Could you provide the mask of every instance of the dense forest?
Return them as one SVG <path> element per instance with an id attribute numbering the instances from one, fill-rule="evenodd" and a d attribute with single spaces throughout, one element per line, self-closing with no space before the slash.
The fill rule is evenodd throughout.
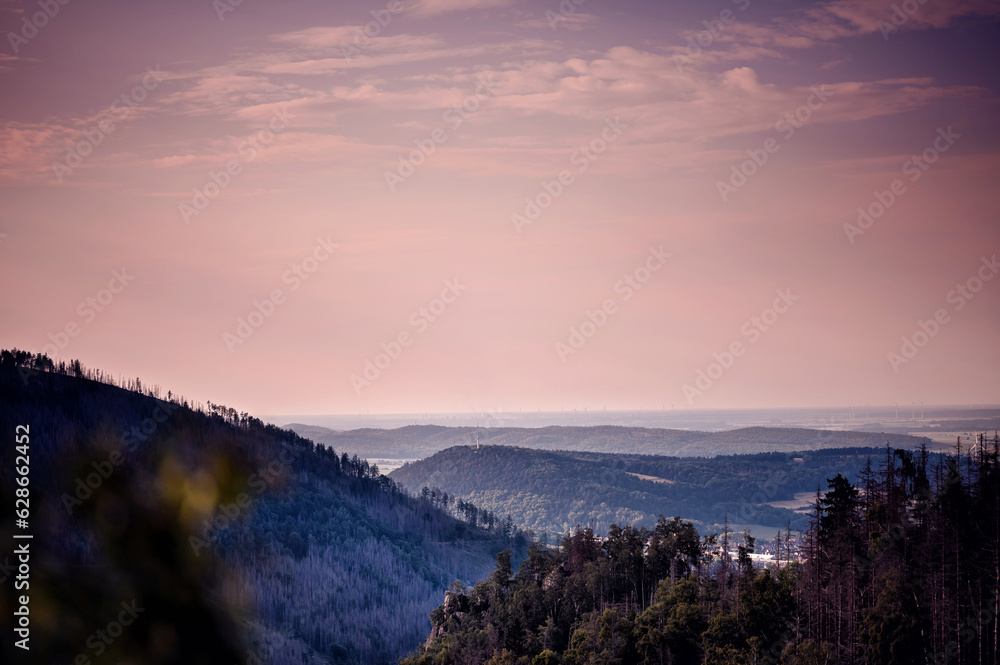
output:
<path id="1" fill-rule="evenodd" d="M 598 452 L 636 455 L 695 456 L 702 457 L 723 455 L 855 447 L 880 447 L 888 444 L 895 448 L 916 449 L 925 444 L 931 445 L 930 439 L 905 434 L 770 427 L 751 427 L 715 432 L 605 425 L 599 426 L 555 426 L 531 428 L 511 427 L 448 427 L 432 425 L 414 425 L 393 429 L 361 429 L 338 431 L 312 425 L 290 424 L 288 428 L 314 441 L 371 458 L 420 459 L 455 446 L 480 444 L 499 445 L 546 450 Z"/>
<path id="2" fill-rule="evenodd" d="M 729 534 L 701 536 L 689 521 L 660 519 L 652 529 L 613 526 L 605 539 L 584 528 L 566 535 L 555 549 L 534 545 L 516 573 L 507 553 L 499 554 L 493 575 L 469 588 L 454 584 L 432 616 L 434 627 L 420 650 L 401 662 L 405 665 L 610 665 L 649 664 L 914 665 L 919 664 L 996 665 L 998 661 L 998 597 L 1000 593 L 1000 439 L 981 436 L 976 448 L 933 460 L 926 452 L 886 449 L 875 469 L 867 464 L 857 485 L 840 475 L 830 478 L 813 514 L 801 559 L 788 550 L 775 567 L 760 570 L 752 564 L 755 539 L 748 533 L 736 544 Z"/>
<path id="3" fill-rule="evenodd" d="M 428 615 L 452 580 L 474 581 L 490 573 L 496 553 L 510 547 L 519 561 L 527 545 L 527 536 L 488 511 L 476 509 L 476 524 L 447 514 L 461 514 L 452 499 L 411 497 L 366 461 L 317 444 L 216 403 L 189 409 L 186 400 L 133 379 L 115 379 L 74 362 L 57 364 L 44 356 L 13 350 L 0 352 L 0 417 L 5 444 L 0 450 L 3 548 L 0 552 L 0 625 L 10 637 L 14 599 L 10 533 L 15 532 L 13 508 L 15 457 L 30 457 L 30 530 L 33 536 L 30 589 L 32 662 L 70 663 L 81 653 L 95 662 L 178 663 L 389 663 L 413 648 L 430 628 Z M 100 655 L 90 648 L 88 639 L 133 600 L 144 610 L 132 626 Z M 24 662 L 9 638 L 0 647 L 0 662 Z M 26 449 L 16 450 L 13 439 L 18 424 L 27 427 Z"/>
<path id="4" fill-rule="evenodd" d="M 792 499 L 795 493 L 810 492 L 838 472 L 855 481 L 870 455 L 881 453 L 875 448 L 828 449 L 806 452 L 719 456 L 710 458 L 674 457 L 534 450 L 504 446 L 454 447 L 426 459 L 404 465 L 388 475 L 408 491 L 415 492 L 424 486 L 437 487 L 499 514 L 509 515 L 523 528 L 560 535 L 578 526 L 590 527 L 598 534 L 606 534 L 612 523 L 652 527 L 660 514 L 680 515 L 705 530 L 719 529 L 727 518 L 732 523 L 799 529 L 807 528 L 809 518 L 792 510 L 770 506 L 768 502 Z"/>

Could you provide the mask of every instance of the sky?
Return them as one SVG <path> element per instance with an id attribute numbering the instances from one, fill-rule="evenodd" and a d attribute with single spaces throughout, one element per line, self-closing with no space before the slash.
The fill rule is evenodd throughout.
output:
<path id="1" fill-rule="evenodd" d="M 878 404 L 995 404 L 1000 402 L 1000 226 L 998 220 L 1000 4 L 983 0 L 835 0 L 831 2 L 542 0 L 180 1 L 0 1 L 0 281 L 0 346 L 38 351 L 256 414 L 461 412 L 577 408 L 743 408 Z"/>

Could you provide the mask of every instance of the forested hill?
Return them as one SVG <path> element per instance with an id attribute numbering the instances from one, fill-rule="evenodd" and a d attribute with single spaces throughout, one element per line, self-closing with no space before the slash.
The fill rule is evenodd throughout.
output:
<path id="1" fill-rule="evenodd" d="M 599 534 L 607 533 L 611 524 L 653 527 L 659 514 L 684 517 L 711 532 L 728 517 L 729 523 L 784 528 L 790 520 L 793 529 L 806 528 L 807 516 L 786 509 L 773 507 L 766 503 L 790 499 L 797 493 L 814 491 L 839 472 L 855 480 L 870 456 L 883 457 L 886 449 L 854 448 L 800 452 L 689 458 L 538 450 L 502 446 L 454 447 L 394 470 L 389 476 L 410 492 L 433 486 L 502 515 L 510 514 L 516 523 L 537 532 L 563 533 L 579 525 L 592 527 Z M 770 531 L 756 535 L 771 537 L 775 531 Z"/>
<path id="2" fill-rule="evenodd" d="M 931 441 L 925 437 L 868 432 L 756 427 L 716 432 L 613 426 L 521 428 L 487 428 L 416 425 L 393 429 L 364 429 L 337 431 L 311 425 L 291 424 L 286 427 L 317 442 L 373 458 L 418 459 L 457 445 L 474 445 L 477 439 L 483 444 L 503 445 L 544 450 L 567 450 L 647 455 L 704 456 L 853 447 L 883 447 L 887 444 L 895 448 L 915 450 Z"/>
<path id="3" fill-rule="evenodd" d="M 958 457 L 888 449 L 856 485 L 836 474 L 824 486 L 827 492 L 815 510 L 798 558 L 787 546 L 778 552 L 781 565 L 762 570 L 752 564 L 756 546 L 752 535 L 734 545 L 729 538 L 706 537 L 685 521 L 662 519 L 652 528 L 614 527 L 604 539 L 583 528 L 565 536 L 556 550 L 534 546 L 519 570 L 502 558 L 491 577 L 469 588 L 454 587 L 433 615 L 434 626 L 422 650 L 401 665 L 835 665 L 997 665 L 1000 588 L 1000 439 L 995 436 Z"/>
<path id="4" fill-rule="evenodd" d="M 489 573 L 497 553 L 511 546 L 518 560 L 526 539 L 506 528 L 483 529 L 448 515 L 430 500 L 412 498 L 365 461 L 338 453 L 245 414 L 210 403 L 204 410 L 188 408 L 182 399 L 154 399 L 160 389 L 143 386 L 138 379 L 115 382 L 74 362 L 67 365 L 14 350 L 0 353 L 0 496 L 0 629 L 6 637 L 0 647 L 0 662 L 28 662 L 13 644 L 15 558 L 13 552 L 15 468 L 29 467 L 28 526 L 17 533 L 31 533 L 30 663 L 87 662 L 292 664 L 393 662 L 420 644 L 430 627 L 428 614 L 454 579 L 472 582 Z M 98 654 L 93 633 L 121 614 L 123 604 L 142 608 L 131 627 Z"/>

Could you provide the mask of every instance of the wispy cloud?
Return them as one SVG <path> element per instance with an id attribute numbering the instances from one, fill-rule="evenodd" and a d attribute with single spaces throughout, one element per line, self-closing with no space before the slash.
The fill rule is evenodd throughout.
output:
<path id="1" fill-rule="evenodd" d="M 555 29 L 577 31 L 582 30 L 587 27 L 598 25 L 600 20 L 597 15 L 578 12 L 570 14 L 564 14 L 550 10 L 550 13 L 543 17 L 528 18 L 517 21 L 515 25 L 522 28 L 554 30 Z"/>
<path id="2" fill-rule="evenodd" d="M 820 43 L 881 32 L 885 24 L 892 25 L 892 17 L 900 3 L 890 0 L 837 0 L 794 11 L 789 15 L 776 18 L 765 24 L 737 23 L 727 27 L 727 33 L 719 40 L 753 45 L 759 47 L 805 48 Z M 1000 17 L 1000 5 L 990 0 L 956 0 L 945 2 L 927 2 L 918 6 L 915 12 L 906 14 L 905 29 L 917 29 L 944 28 L 960 18 L 979 16 L 984 17 Z"/>
<path id="3" fill-rule="evenodd" d="M 309 59 L 308 54 L 331 48 L 346 32 L 335 26 L 275 34 L 267 40 L 281 47 L 272 52 L 236 57 L 226 63 L 184 73 L 171 73 L 172 91 L 154 100 L 164 117 L 182 115 L 239 123 L 201 140 L 159 145 L 160 156 L 120 156 L 156 168 L 193 168 L 217 162 L 242 132 L 253 131 L 281 108 L 296 116 L 295 140 L 284 138 L 271 157 L 298 155 L 309 161 L 349 153 L 354 158 L 381 161 L 395 157 L 393 143 L 405 148 L 409 134 L 441 124 L 441 111 L 459 107 L 484 75 L 496 82 L 489 104 L 465 125 L 486 142 L 482 150 L 442 150 L 452 155 L 436 159 L 435 168 L 457 167 L 464 172 L 531 171 L 523 162 L 546 164 L 546 150 L 564 149 L 592 124 L 619 115 L 633 126 L 618 151 L 636 151 L 660 164 L 646 144 L 670 144 L 673 155 L 694 165 L 732 157 L 713 143 L 719 139 L 767 129 L 809 95 L 808 86 L 783 85 L 763 80 L 755 69 L 743 65 L 720 72 L 691 68 L 679 71 L 671 56 L 620 45 L 594 57 L 558 60 L 525 58 L 498 63 L 497 55 L 552 50 L 543 40 L 527 40 L 448 48 L 440 38 L 404 35 L 388 38 L 370 54 L 350 60 L 341 58 Z M 937 85 L 927 77 L 899 80 L 830 82 L 834 98 L 815 123 L 851 122 L 914 110 L 941 99 L 974 98 L 984 92 L 968 87 Z M 52 164 L 94 119 L 90 117 L 31 124 L 6 122 L 0 129 L 0 143 L 5 149 L 0 174 L 7 181 L 45 178 Z M 504 142 L 503 128 L 535 115 L 570 119 L 571 123 L 542 143 Z M 434 59 L 442 63 L 430 73 L 393 72 L 397 64 Z M 381 122 L 394 133 L 368 131 L 373 122 Z M 344 69 L 349 62 L 364 62 L 363 68 Z M 311 77 L 289 79 L 290 72 Z M 482 169 L 471 163 L 483 158 Z"/>
<path id="4" fill-rule="evenodd" d="M 490 9 L 509 6 L 513 4 L 518 0 L 416 0 L 406 3 L 406 11 L 416 16 L 431 16 L 445 13 L 483 9 Z"/>
<path id="5" fill-rule="evenodd" d="M 6 53 L 0 53 L 0 72 L 13 69 L 14 63 L 24 59 L 17 56 Z"/>

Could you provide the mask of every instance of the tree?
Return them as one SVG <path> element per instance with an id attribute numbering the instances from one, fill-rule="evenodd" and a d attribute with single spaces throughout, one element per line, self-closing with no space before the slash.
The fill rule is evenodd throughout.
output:
<path id="1" fill-rule="evenodd" d="M 880 581 L 883 589 L 874 608 L 866 610 L 859 636 L 860 642 L 867 647 L 865 662 L 869 665 L 880 665 L 887 662 L 896 665 L 916 665 L 926 661 L 922 627 L 923 613 L 917 603 L 915 590 L 895 572 Z"/>
<path id="2" fill-rule="evenodd" d="M 552 650 L 547 649 L 542 651 L 533 658 L 530 665 L 560 665 L 558 655 Z"/>
<path id="3" fill-rule="evenodd" d="M 701 637 L 708 625 L 706 613 L 699 600 L 699 584 L 697 578 L 688 577 L 671 586 L 666 580 L 661 583 L 657 593 L 658 600 L 638 617 L 636 624 L 637 648 L 645 663 L 656 664 L 700 662 L 702 652 Z"/>
<path id="4" fill-rule="evenodd" d="M 496 567 L 491 577 L 491 584 L 495 594 L 500 594 L 506 592 L 509 588 L 513 574 L 512 567 L 511 550 L 508 548 L 496 554 Z"/>

